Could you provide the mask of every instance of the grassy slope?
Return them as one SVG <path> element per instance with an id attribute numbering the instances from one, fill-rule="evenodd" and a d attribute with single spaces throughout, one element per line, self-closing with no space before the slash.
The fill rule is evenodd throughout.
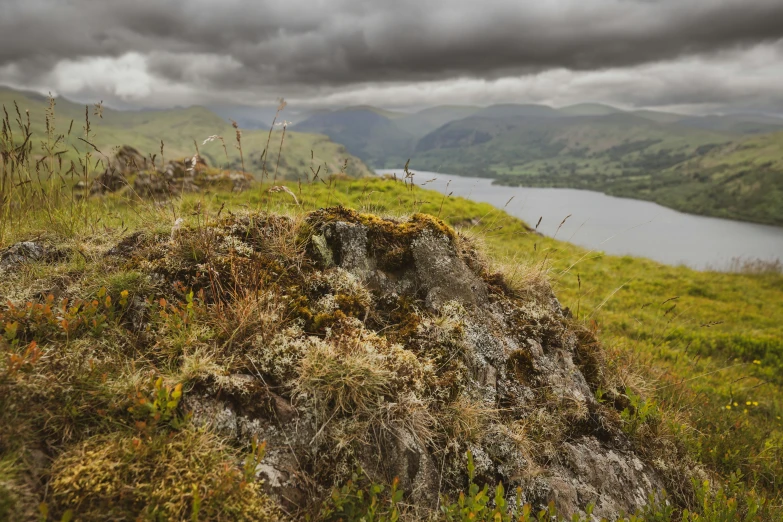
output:
<path id="1" fill-rule="evenodd" d="M 630 174 L 647 164 L 687 159 L 700 146 L 712 143 L 724 143 L 730 140 L 727 136 L 707 131 L 671 127 L 629 114 L 613 114 L 573 118 L 470 118 L 452 123 L 425 137 L 419 142 L 412 164 L 418 168 L 429 169 L 439 166 L 442 171 L 468 174 L 482 164 L 486 174 L 505 176 L 525 184 L 576 185 L 590 184 Z"/>
<path id="2" fill-rule="evenodd" d="M 406 115 L 395 120 L 395 124 L 403 130 L 418 138 L 422 137 L 449 122 L 469 117 L 479 110 L 479 107 L 469 106 L 438 106 L 422 110 L 413 114 Z"/>
<path id="3" fill-rule="evenodd" d="M 596 328 L 610 353 L 618 353 L 628 367 L 660 378 L 647 391 L 691 419 L 698 431 L 683 434 L 700 458 L 724 473 L 739 470 L 773 495 L 783 486 L 783 421 L 783 389 L 783 276 L 710 273 L 669 266 L 638 258 L 607 256 L 533 234 L 523 222 L 487 205 L 415 188 L 412 192 L 399 182 L 376 178 L 357 180 L 340 179 L 327 186 L 322 184 L 290 186 L 299 196 L 304 208 L 296 207 L 287 195 L 255 190 L 241 194 L 220 193 L 188 196 L 171 207 L 157 208 L 130 205 L 112 197 L 90 201 L 88 223 L 100 217 L 101 228 L 114 235 L 150 227 L 166 234 L 177 216 L 196 223 L 195 206 L 214 215 L 224 203 L 227 211 L 258 208 L 294 213 L 329 205 L 342 204 L 381 214 L 403 214 L 419 211 L 439 215 L 464 233 L 485 244 L 487 250 L 512 278 L 533 271 L 546 271 L 562 303 L 591 328 Z M 69 215 L 50 217 L 43 212 L 32 212 L 10 229 L 0 248 L 16 241 L 69 228 L 51 220 L 73 220 Z M 87 245 L 95 225 L 86 225 L 72 237 L 76 246 Z M 124 289 L 135 275 L 111 275 L 110 284 Z M 72 270 L 86 270 L 77 255 Z M 109 275 L 95 273 L 95 288 Z"/>
<path id="4" fill-rule="evenodd" d="M 164 143 L 163 156 L 165 160 L 193 156 L 196 146 L 212 165 L 241 169 L 240 155 L 236 147 L 236 132 L 231 125 L 204 107 L 156 111 L 117 111 L 105 108 L 100 119 L 91 107 L 89 112 L 91 131 L 89 141 L 98 147 L 104 156 L 111 156 L 113 149 L 122 145 L 131 145 L 147 156 L 157 155 L 156 161 L 160 163 L 162 139 Z M 340 171 L 348 159 L 347 174 L 361 177 L 370 173 L 366 165 L 348 153 L 342 145 L 333 142 L 323 135 L 288 131 L 286 136 L 279 167 L 279 177 L 294 179 L 310 175 L 310 165 L 316 170 L 321 165 L 321 173 Z M 74 148 L 81 153 L 89 148 L 79 137 L 84 137 L 85 107 L 65 100 L 56 100 L 54 134 L 66 134 L 73 120 L 72 132 L 65 140 L 68 150 L 63 159 L 79 162 Z M 0 88 L 0 105 L 5 106 L 12 121 L 16 120 L 14 105 L 15 100 L 26 119 L 23 112 L 29 109 L 32 133 L 38 137 L 46 135 L 45 118 L 48 101 L 42 97 Z M 261 154 L 266 149 L 269 131 L 255 130 L 242 132 L 242 144 L 246 170 L 259 175 L 262 169 Z M 275 130 L 270 141 L 267 169 L 273 173 L 277 164 L 281 133 Z M 226 143 L 226 153 L 218 140 L 202 146 L 203 140 L 212 135 L 222 135 Z M 33 151 L 40 152 L 37 144 Z"/>
<path id="5" fill-rule="evenodd" d="M 652 176 L 650 180 L 643 183 L 629 183 L 612 190 L 615 194 L 650 199 L 680 210 L 779 225 L 783 225 L 783 132 L 750 137 L 725 144 Z"/>
<path id="6" fill-rule="evenodd" d="M 380 166 L 404 164 L 405 158 L 414 142 L 414 136 L 396 125 L 394 120 L 390 119 L 387 114 L 371 107 L 356 107 L 330 112 L 318 113 L 303 121 L 296 124 L 293 129 L 326 134 L 334 141 L 345 145 L 347 150 L 372 166 Z"/>

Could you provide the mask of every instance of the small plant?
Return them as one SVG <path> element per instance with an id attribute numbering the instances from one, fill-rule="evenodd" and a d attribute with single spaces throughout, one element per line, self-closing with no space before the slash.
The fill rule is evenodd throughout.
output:
<path id="1" fill-rule="evenodd" d="M 641 426 L 660 417 L 660 412 L 655 401 L 648 399 L 643 399 L 640 395 L 633 392 L 630 388 L 626 388 L 626 394 L 631 404 L 621 412 L 621 417 L 624 423 L 623 428 L 626 433 L 630 436 L 634 436 Z"/>
<path id="2" fill-rule="evenodd" d="M 514 518 L 505 498 L 505 492 L 502 483 L 498 483 L 495 489 L 494 499 L 489 495 L 489 486 L 485 484 L 481 490 L 475 482 L 475 466 L 473 460 L 472 451 L 467 451 L 467 467 L 469 479 L 468 493 L 461 492 L 457 501 L 450 504 L 444 496 L 442 500 L 441 511 L 446 521 L 451 522 L 510 522 L 518 519 Z M 514 511 L 520 512 L 519 521 L 527 521 L 530 513 L 530 506 L 522 506 L 518 495 Z"/>
<path id="3" fill-rule="evenodd" d="M 76 299 L 72 302 L 65 298 L 56 303 L 54 295 L 49 294 L 42 303 L 27 302 L 23 307 L 9 302 L 5 308 L 0 310 L 0 322 L 3 326 L 3 336 L 8 343 L 15 346 L 21 342 L 25 343 L 35 341 L 41 343 L 61 338 L 69 339 L 86 331 L 94 336 L 100 336 L 109 324 L 117 324 L 121 321 L 128 304 L 129 291 L 125 290 L 121 291 L 116 304 L 104 286 L 97 293 L 95 299 L 90 300 Z"/>
<path id="4" fill-rule="evenodd" d="M 186 420 L 177 410 L 182 394 L 182 383 L 178 383 L 173 387 L 166 385 L 164 386 L 162 377 L 158 377 L 152 385 L 152 389 L 146 393 L 141 390 L 137 391 L 134 403 L 129 409 L 136 422 L 136 427 L 141 431 L 147 431 L 165 424 L 176 430 L 180 429 Z"/>
<path id="5" fill-rule="evenodd" d="M 395 478 L 386 494 L 384 485 L 373 482 L 366 484 L 360 478 L 362 470 L 352 473 L 352 479 L 340 488 L 335 488 L 321 509 L 317 519 L 324 522 L 397 522 L 400 518 L 399 505 L 403 497 L 403 492 L 399 487 L 399 480 Z"/>
<path id="6" fill-rule="evenodd" d="M 243 469 L 245 482 L 250 482 L 255 480 L 256 470 L 259 465 L 265 456 L 266 452 L 266 441 L 259 443 L 256 437 L 254 437 L 251 443 L 251 450 L 249 455 L 244 460 Z"/>

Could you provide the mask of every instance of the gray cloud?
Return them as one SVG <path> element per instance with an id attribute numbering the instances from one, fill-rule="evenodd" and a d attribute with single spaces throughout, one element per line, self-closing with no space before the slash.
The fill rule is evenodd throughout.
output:
<path id="1" fill-rule="evenodd" d="M 260 2 L 192 0 L 136 0 L 132 2 L 116 0 L 4 0 L 0 5 L 0 83 L 55 90 L 71 95 L 102 93 L 107 100 L 133 104 L 196 103 L 235 97 L 244 104 L 273 99 L 279 95 L 324 102 L 351 95 L 359 97 L 403 92 L 418 84 L 418 94 L 408 101 L 393 99 L 400 105 L 420 103 L 434 89 L 458 102 L 472 102 L 463 96 L 483 81 L 488 99 L 501 94 L 497 83 L 508 77 L 526 86 L 566 70 L 569 83 L 590 80 L 592 90 L 574 86 L 583 97 L 633 105 L 723 104 L 751 95 L 759 101 L 777 104 L 774 94 L 766 94 L 766 85 L 782 80 L 783 70 L 757 79 L 762 85 L 746 85 L 727 75 L 747 53 L 774 52 L 779 62 L 783 29 L 783 3 L 778 0 L 557 0 L 530 3 L 517 0 L 425 0 L 367 1 L 363 0 Z M 672 77 L 644 86 L 626 73 L 623 82 L 612 84 L 607 72 L 644 71 L 651 64 L 664 64 L 665 75 L 680 70 L 689 80 L 683 83 Z M 710 84 L 678 66 L 689 63 L 711 71 Z M 709 65 L 723 65 L 726 75 Z"/>

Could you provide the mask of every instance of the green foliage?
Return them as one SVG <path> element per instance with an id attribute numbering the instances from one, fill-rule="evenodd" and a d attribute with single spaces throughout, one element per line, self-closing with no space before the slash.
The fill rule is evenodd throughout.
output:
<path id="1" fill-rule="evenodd" d="M 176 430 L 181 428 L 186 420 L 178 409 L 179 403 L 182 397 L 182 383 L 178 383 L 173 387 L 163 384 L 163 378 L 159 377 L 152 382 L 151 389 L 146 391 L 142 390 L 137 391 L 134 404 L 128 409 L 135 421 L 137 429 L 141 431 L 153 430 L 159 426 L 166 426 Z"/>
<path id="2" fill-rule="evenodd" d="M 152 521 L 175 520 L 225 521 L 240 520 L 278 521 L 282 518 L 272 502 L 262 492 L 260 482 L 246 480 L 245 473 L 235 465 L 236 454 L 214 435 L 190 428 L 170 433 L 158 433 L 150 437 L 134 437 L 119 433 L 91 438 L 58 456 L 52 468 L 50 512 L 55 516 L 69 509 L 73 511 L 76 520 L 135 520 Z"/>
<path id="3" fill-rule="evenodd" d="M 738 475 L 732 474 L 726 484 L 713 487 L 709 481 L 693 481 L 697 499 L 693 509 L 680 510 L 673 505 L 664 492 L 650 497 L 647 505 L 632 515 L 619 517 L 615 522 L 778 522 L 783 520 L 783 511 L 747 488 Z M 456 501 L 451 501 L 446 497 L 442 497 L 439 514 L 433 520 L 448 522 L 586 522 L 596 520 L 593 515 L 594 506 L 590 504 L 584 507 L 584 514 L 573 514 L 569 517 L 560 513 L 553 502 L 545 508 L 537 511 L 529 504 L 523 504 L 518 491 L 512 503 L 508 502 L 502 483 L 496 485 L 492 496 L 488 484 L 481 487 L 475 483 L 475 470 L 472 453 L 467 451 L 468 490 L 460 493 Z M 404 494 L 398 489 L 396 478 L 391 487 L 390 497 L 380 501 L 385 486 L 376 483 L 358 482 L 358 475 L 354 474 L 353 479 L 340 488 L 335 488 L 330 498 L 322 509 L 319 520 L 351 522 L 396 521 L 398 516 L 397 506 Z M 380 505 L 390 505 L 389 518 L 377 518 Z M 609 522 L 603 517 L 601 522 Z"/>
<path id="4" fill-rule="evenodd" d="M 624 423 L 623 429 L 629 436 L 633 437 L 641 425 L 650 422 L 654 422 L 660 420 L 660 413 L 654 400 L 652 399 L 644 399 L 638 394 L 629 388 L 626 388 L 625 392 L 630 404 L 621 411 L 621 418 Z"/>
<path id="5" fill-rule="evenodd" d="M 469 482 L 467 493 L 461 492 L 456 502 L 449 503 L 447 498 L 442 498 L 441 512 L 446 522 L 510 522 L 517 519 L 512 518 L 510 509 L 505 500 L 505 492 L 502 484 L 498 483 L 495 489 L 494 500 L 489 493 L 489 486 L 485 484 L 482 489 L 474 482 L 475 472 L 472 451 L 467 451 L 467 466 Z M 521 509 L 520 521 L 527 521 L 530 511 L 529 505 L 524 510 L 518 501 L 516 508 Z"/>
<path id="6" fill-rule="evenodd" d="M 366 480 L 362 475 L 362 470 L 353 473 L 352 478 L 341 487 L 333 489 L 330 496 L 322 506 L 316 519 L 325 522 L 397 522 L 400 518 L 399 505 L 403 498 L 403 491 L 399 488 L 399 484 L 396 478 L 387 489 L 384 485 Z"/>

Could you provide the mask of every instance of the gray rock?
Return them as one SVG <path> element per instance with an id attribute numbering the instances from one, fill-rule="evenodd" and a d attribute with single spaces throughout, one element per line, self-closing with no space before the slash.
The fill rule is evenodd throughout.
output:
<path id="1" fill-rule="evenodd" d="M 12 245 L 0 253 L 0 268 L 6 269 L 17 266 L 21 264 L 37 261 L 44 259 L 47 253 L 46 247 L 42 243 L 31 241 L 25 241 Z"/>
<path id="2" fill-rule="evenodd" d="M 457 256 L 453 245 L 447 237 L 436 233 L 429 229 L 425 229 L 412 243 L 411 248 L 414 258 L 417 281 L 426 294 L 426 305 L 438 311 L 448 301 L 456 301 L 464 305 L 481 305 L 487 302 L 487 288 L 485 283 L 475 274 L 468 267 L 462 259 Z"/>

